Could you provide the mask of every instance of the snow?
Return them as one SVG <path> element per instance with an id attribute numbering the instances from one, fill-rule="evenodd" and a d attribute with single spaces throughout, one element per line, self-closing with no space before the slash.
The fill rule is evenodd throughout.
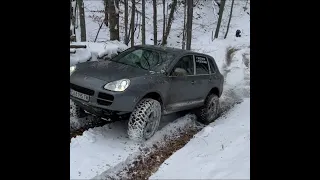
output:
<path id="1" fill-rule="evenodd" d="M 127 140 L 124 126 L 123 122 L 118 122 L 116 123 L 108 124 L 102 127 L 97 127 L 84 132 L 83 135 L 72 139 L 70 145 L 70 179 L 87 179 L 92 178 L 96 175 L 101 173 L 107 169 L 116 165 L 120 162 L 125 160 L 129 155 L 131 151 L 137 150 L 139 146 L 135 143 Z"/>
<path id="2" fill-rule="evenodd" d="M 157 172 L 150 177 L 150 179 L 250 179 L 250 118 L 248 115 L 250 112 L 250 99 L 246 98 L 242 103 L 236 106 L 223 117 L 220 118 L 206 127 L 201 131 L 188 143 L 181 149 L 175 153 L 162 164 Z"/>
<path id="3" fill-rule="evenodd" d="M 72 66 L 78 63 L 89 61 L 91 58 L 91 52 L 86 49 L 76 49 L 76 52 L 74 53 L 70 53 L 70 66 Z"/>
<path id="4" fill-rule="evenodd" d="M 167 134 L 174 136 L 178 129 L 194 123 L 195 118 L 194 115 L 187 115 L 176 120 L 177 115 L 172 115 L 163 118 L 160 125 L 160 131 L 156 132 L 154 136 L 144 143 L 138 143 L 128 139 L 126 129 L 127 121 L 121 121 L 90 129 L 84 132 L 82 136 L 77 136 L 76 138 L 72 138 L 70 145 L 70 179 L 91 179 L 89 178 L 99 179 L 111 174 L 137 156 L 140 152 L 138 147 L 150 147 L 154 144 L 165 140 Z M 170 122 L 174 119 L 176 119 L 174 122 Z"/>
<path id="5" fill-rule="evenodd" d="M 83 48 L 79 49 L 75 49 L 76 53 L 74 54 L 70 54 L 70 66 L 77 64 L 77 63 L 89 61 L 89 60 L 94 61 L 98 60 L 98 58 L 103 58 L 101 57 L 107 56 L 111 57 L 111 55 L 118 54 L 116 53 L 121 52 L 127 49 L 129 47 L 116 40 L 114 41 L 108 41 L 103 43 L 85 42 L 72 42 L 71 45 L 84 45 L 88 46 L 84 49 Z"/>

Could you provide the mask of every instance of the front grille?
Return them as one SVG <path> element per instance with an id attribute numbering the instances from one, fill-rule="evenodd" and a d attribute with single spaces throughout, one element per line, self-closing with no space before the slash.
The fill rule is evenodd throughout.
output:
<path id="1" fill-rule="evenodd" d="M 103 93 L 100 92 L 98 95 L 97 103 L 102 105 L 107 106 L 111 105 L 114 99 L 114 96 L 113 96 L 109 94 Z"/>
<path id="2" fill-rule="evenodd" d="M 94 91 L 90 89 L 79 86 L 74 84 L 70 83 L 70 88 L 81 93 L 87 94 L 88 95 L 92 95 L 90 96 L 94 95 Z"/>

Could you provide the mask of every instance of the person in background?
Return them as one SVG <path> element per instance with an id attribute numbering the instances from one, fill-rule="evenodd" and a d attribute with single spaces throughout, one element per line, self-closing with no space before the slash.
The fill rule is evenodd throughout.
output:
<path id="1" fill-rule="evenodd" d="M 238 29 L 236 32 L 236 37 L 241 37 L 241 31 Z"/>

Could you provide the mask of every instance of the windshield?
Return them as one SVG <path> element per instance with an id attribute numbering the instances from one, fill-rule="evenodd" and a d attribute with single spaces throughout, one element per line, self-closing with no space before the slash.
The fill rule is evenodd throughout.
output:
<path id="1" fill-rule="evenodd" d="M 175 56 L 172 54 L 167 52 L 157 51 L 141 48 L 131 48 L 121 53 L 117 56 L 109 60 L 116 62 L 132 66 L 146 70 L 153 71 L 159 71 L 164 70 L 164 69 L 168 63 L 169 63 L 173 60 Z"/>

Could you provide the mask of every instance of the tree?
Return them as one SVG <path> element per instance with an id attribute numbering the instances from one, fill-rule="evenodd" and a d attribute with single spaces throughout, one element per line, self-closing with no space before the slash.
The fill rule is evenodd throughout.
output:
<path id="1" fill-rule="evenodd" d="M 109 10 L 108 8 L 109 14 L 109 24 L 110 36 L 110 40 L 120 40 L 119 37 L 119 29 L 118 25 L 119 19 L 119 10 L 118 3 L 119 5 L 119 0 L 109 0 Z"/>
<path id="2" fill-rule="evenodd" d="M 163 6 L 163 28 L 162 39 L 164 39 L 165 34 L 166 20 L 165 5 L 165 0 L 162 0 Z"/>
<path id="3" fill-rule="evenodd" d="M 191 46 L 192 32 L 192 27 L 193 11 L 193 0 L 187 0 L 187 23 L 186 27 L 187 31 L 186 33 L 187 39 L 186 49 L 189 50 L 191 50 Z"/>
<path id="4" fill-rule="evenodd" d="M 167 43 L 167 39 L 169 35 L 171 29 L 172 21 L 173 23 L 174 12 L 176 8 L 177 4 L 177 0 L 172 0 L 171 8 L 169 16 L 168 23 L 166 27 L 166 31 L 162 41 L 162 45 L 166 45 Z"/>
<path id="5" fill-rule="evenodd" d="M 109 15 L 108 17 L 109 9 L 109 1 L 111 0 L 104 0 L 105 10 L 104 11 L 105 17 L 104 22 L 107 27 L 108 27 L 108 26 L 109 17 L 108 19 Z"/>
<path id="6" fill-rule="evenodd" d="M 154 45 L 157 45 L 157 5 L 156 0 L 153 0 L 153 23 L 154 39 Z"/>
<path id="7" fill-rule="evenodd" d="M 128 25 L 128 15 L 129 17 L 128 8 L 128 0 L 124 0 L 125 11 L 124 14 L 125 31 L 125 32 L 124 42 L 127 46 L 129 42 Z"/>
<path id="8" fill-rule="evenodd" d="M 145 0 L 142 0 L 142 43 L 144 46 L 145 42 Z"/>
<path id="9" fill-rule="evenodd" d="M 71 29 L 72 19 L 73 14 L 72 11 L 72 0 L 70 0 L 70 38 L 72 34 L 73 34 Z"/>
<path id="10" fill-rule="evenodd" d="M 134 35 L 135 29 L 134 31 L 135 27 L 135 23 L 134 25 L 135 17 L 135 0 L 130 1 L 132 2 L 132 6 L 131 17 L 131 25 L 130 23 L 131 29 L 131 47 L 135 46 L 134 45 Z"/>
<path id="11" fill-rule="evenodd" d="M 81 38 L 81 42 L 87 41 L 86 40 L 86 29 L 85 18 L 84 5 L 83 0 L 78 0 L 78 4 L 77 2 L 79 8 L 80 22 L 80 26 Z"/>
<path id="12" fill-rule="evenodd" d="M 226 0 L 221 0 L 221 2 L 219 12 L 219 17 L 215 33 L 214 37 L 217 38 L 218 38 L 219 31 L 221 24 L 223 14 L 225 3 Z"/>
<path id="13" fill-rule="evenodd" d="M 186 10 L 187 6 L 185 1 L 184 4 L 184 19 L 183 23 L 184 25 L 183 29 L 183 33 L 182 36 L 183 34 L 182 41 L 182 49 L 185 49 L 186 39 Z"/>
<path id="14" fill-rule="evenodd" d="M 228 22 L 227 28 L 224 38 L 225 40 L 228 34 L 230 24 L 232 16 L 234 1 L 235 0 L 232 0 L 231 8 Z"/>
<path id="15" fill-rule="evenodd" d="M 72 13 L 71 22 L 70 29 L 71 33 L 70 40 L 72 41 L 76 41 L 76 33 L 75 29 L 76 25 L 76 13 L 77 1 L 73 0 L 71 1 L 72 9 Z"/>

